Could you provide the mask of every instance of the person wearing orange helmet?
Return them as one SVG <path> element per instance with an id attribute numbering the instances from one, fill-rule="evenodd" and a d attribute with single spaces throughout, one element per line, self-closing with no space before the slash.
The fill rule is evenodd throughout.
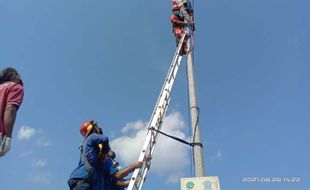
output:
<path id="1" fill-rule="evenodd" d="M 6 155 L 9 151 L 11 147 L 11 141 L 13 129 L 16 118 L 17 112 L 22 103 L 24 94 L 23 82 L 18 72 L 13 68 L 9 67 L 1 70 L 0 73 L 0 157 Z"/>
<path id="2" fill-rule="evenodd" d="M 187 42 L 191 35 L 191 34 L 195 29 L 195 27 L 193 15 L 194 12 L 192 8 L 191 2 L 188 0 L 172 0 L 172 16 L 171 14 L 170 19 L 172 26 L 172 31 L 176 41 L 177 46 L 178 46 L 181 38 L 185 31 L 186 26 L 187 27 L 191 30 L 189 30 L 189 34 L 186 35 L 181 48 L 180 55 L 184 55 L 188 53 L 190 48 L 187 47 Z"/>
<path id="3" fill-rule="evenodd" d="M 81 125 L 80 130 L 81 135 L 84 137 L 83 142 L 80 147 L 81 151 L 80 159 L 77 167 L 73 171 L 70 176 L 68 183 L 70 190 L 103 190 L 104 184 L 104 168 L 102 158 L 105 158 L 110 150 L 109 140 L 107 136 L 103 134 L 102 130 L 99 126 L 97 122 L 90 120 L 91 121 L 86 121 Z"/>

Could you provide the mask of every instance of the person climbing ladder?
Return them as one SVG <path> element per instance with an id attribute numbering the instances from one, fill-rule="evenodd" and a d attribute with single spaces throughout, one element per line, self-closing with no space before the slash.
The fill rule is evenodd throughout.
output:
<path id="1" fill-rule="evenodd" d="M 176 41 L 176 43 L 177 47 L 179 43 L 182 35 L 185 31 L 185 28 L 191 28 L 192 31 L 196 30 L 195 29 L 193 19 L 193 12 L 190 1 L 179 1 L 173 0 L 172 3 L 172 16 L 171 14 L 170 19 L 172 26 L 172 31 Z M 186 36 L 181 48 L 180 55 L 184 55 L 188 53 L 189 49 L 187 43 L 188 39 L 190 38 L 190 34 L 186 34 Z"/>

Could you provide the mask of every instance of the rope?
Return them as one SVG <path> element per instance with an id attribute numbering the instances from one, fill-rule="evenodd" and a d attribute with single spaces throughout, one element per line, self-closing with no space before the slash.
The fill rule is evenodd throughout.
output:
<path id="1" fill-rule="evenodd" d="M 152 130 L 157 132 L 163 135 L 175 140 L 187 145 L 192 146 L 190 147 L 198 146 L 203 147 L 202 143 L 192 142 L 191 143 L 177 137 L 170 135 L 167 134 L 161 131 L 156 129 L 153 127 L 152 127 L 148 130 Z"/>

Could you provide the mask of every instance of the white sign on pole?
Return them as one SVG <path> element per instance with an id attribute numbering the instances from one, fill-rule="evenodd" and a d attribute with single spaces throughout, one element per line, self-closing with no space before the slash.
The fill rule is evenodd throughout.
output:
<path id="1" fill-rule="evenodd" d="M 218 176 L 210 176 L 208 177 L 203 177 L 185 178 L 181 178 L 181 190 L 220 190 L 220 187 L 219 180 Z"/>

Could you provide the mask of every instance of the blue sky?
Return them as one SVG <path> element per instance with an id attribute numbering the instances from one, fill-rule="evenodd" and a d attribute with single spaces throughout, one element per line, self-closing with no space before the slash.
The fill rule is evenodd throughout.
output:
<path id="1" fill-rule="evenodd" d="M 170 1 L 150 1 L 136 0 L 132 1 L 40 0 L 0 0 L 0 67 L 12 66 L 17 68 L 25 82 L 25 98 L 15 125 L 11 152 L 0 161 L 1 173 L 0 181 L 2 190 L 30 189 L 35 190 L 68 190 L 66 182 L 70 173 L 77 164 L 79 155 L 78 147 L 83 138 L 79 133 L 79 126 L 85 119 L 96 119 L 108 135 L 120 161 L 125 165 L 136 160 L 140 150 L 139 145 L 144 139 L 144 127 L 151 115 L 175 49 L 169 18 L 171 12 Z M 220 176 L 221 189 L 258 190 L 305 190 L 309 188 L 309 148 L 310 104 L 309 71 L 310 53 L 310 14 L 308 10 L 310 3 L 305 0 L 234 0 L 212 0 L 206 1 L 194 1 L 196 23 L 194 60 L 196 73 L 197 93 L 200 109 L 200 123 L 203 141 L 206 171 L 208 176 Z M 178 181 L 179 177 L 191 177 L 193 173 L 190 151 L 187 147 L 165 138 L 161 138 L 152 165 L 151 171 L 144 185 L 145 189 L 154 190 L 159 188 L 177 190 L 181 187 Z M 188 102 L 185 65 L 183 61 L 173 90 L 171 102 L 163 129 L 184 139 L 189 139 Z M 242 179 L 248 177 L 270 178 L 275 177 L 298 177 L 302 181 L 294 183 L 282 182 L 277 183 L 243 182 Z"/>

